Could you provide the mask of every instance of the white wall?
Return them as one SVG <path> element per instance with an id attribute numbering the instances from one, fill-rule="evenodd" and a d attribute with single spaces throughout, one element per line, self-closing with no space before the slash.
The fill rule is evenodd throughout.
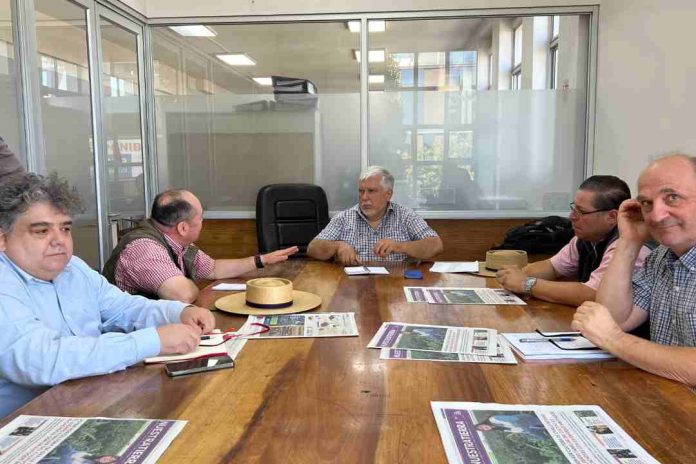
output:
<path id="1" fill-rule="evenodd" d="M 595 155 L 594 172 L 621 175 L 634 190 L 639 172 L 653 155 L 680 149 L 696 156 L 696 55 L 693 50 L 696 39 L 696 2 L 689 0 L 604 0 L 601 7 L 599 28 Z"/>
<path id="2" fill-rule="evenodd" d="M 600 5 L 599 21 L 594 172 L 620 175 L 633 187 L 640 171 L 654 155 L 668 151 L 683 150 L 696 155 L 696 56 L 692 50 L 696 39 L 696 1 L 689 0 L 402 0 L 398 2 L 381 0 L 307 0 L 288 2 L 269 0 L 222 1 L 218 0 L 130 0 L 126 3 L 145 3 L 147 16 L 151 18 L 162 17 L 274 14 L 329 13 L 488 8 L 504 8 L 546 6 Z"/>
<path id="3" fill-rule="evenodd" d="M 121 1 L 121 3 L 125 4 L 140 13 L 144 15 L 145 15 L 146 11 L 146 1 L 148 0 L 119 0 Z"/>

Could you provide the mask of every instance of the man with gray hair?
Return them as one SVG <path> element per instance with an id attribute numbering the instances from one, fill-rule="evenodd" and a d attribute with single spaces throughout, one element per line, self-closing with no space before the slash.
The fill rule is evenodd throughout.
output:
<path id="1" fill-rule="evenodd" d="M 198 346 L 201 334 L 211 332 L 216 321 L 209 310 L 175 301 L 154 301 L 122 292 L 73 254 L 72 215 L 81 209 L 81 201 L 75 190 L 55 175 L 48 177 L 32 174 L 22 174 L 0 184 L 0 329 L 0 418 L 26 403 L 50 386 L 74 378 L 111 373 L 158 354 L 178 354 L 190 352 Z"/>
<path id="2" fill-rule="evenodd" d="M 360 175 L 358 187 L 359 204 L 334 216 L 326 227 L 309 244 L 307 254 L 315 259 L 324 260 L 334 259 L 342 265 L 355 265 L 364 261 L 379 260 L 397 261 L 410 257 L 418 259 L 428 259 L 441 252 L 443 248 L 442 241 L 434 230 L 428 226 L 426 222 L 412 210 L 390 201 L 393 194 L 394 178 L 385 168 L 378 166 L 370 166 Z"/>

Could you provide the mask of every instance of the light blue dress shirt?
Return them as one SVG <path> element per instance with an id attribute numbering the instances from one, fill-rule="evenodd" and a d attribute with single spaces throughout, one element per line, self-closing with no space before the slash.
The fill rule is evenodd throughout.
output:
<path id="1" fill-rule="evenodd" d="M 5 254 L 0 252 L 0 418 L 10 413 L 53 385 L 69 379 L 109 373 L 123 369 L 147 357 L 157 355 L 160 350 L 160 341 L 155 326 L 180 322 L 180 312 L 188 305 L 180 302 L 162 300 L 156 301 L 122 292 L 80 259 L 73 256 L 64 270 L 51 282 L 37 279 L 16 266 Z"/>

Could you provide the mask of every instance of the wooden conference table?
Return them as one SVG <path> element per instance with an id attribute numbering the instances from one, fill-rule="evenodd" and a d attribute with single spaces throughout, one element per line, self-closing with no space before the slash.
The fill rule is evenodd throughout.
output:
<path id="1" fill-rule="evenodd" d="M 408 285 L 445 286 L 496 286 L 495 280 L 465 275 L 427 273 L 428 263 L 420 266 L 426 277 L 423 281 L 403 280 L 403 263 L 391 266 L 391 276 L 347 277 L 339 266 L 311 261 L 294 260 L 244 277 L 281 276 L 293 280 L 296 289 L 318 293 L 324 301 L 319 311 L 355 312 L 360 334 L 357 338 L 250 340 L 237 358 L 237 368 L 176 379 L 167 378 L 161 365 L 137 366 L 115 374 L 72 381 L 54 387 L 17 412 L 21 414 L 182 419 L 189 423 L 160 460 L 166 463 L 262 462 L 439 463 L 447 461 L 430 407 L 430 400 L 542 404 L 597 404 L 606 410 L 632 437 L 657 459 L 666 463 L 696 463 L 696 396 L 688 387 L 641 371 L 619 361 L 597 362 L 542 362 L 499 365 L 379 360 L 379 351 L 365 347 L 383 321 L 490 327 L 499 331 L 568 330 L 574 308 L 531 300 L 528 306 L 434 306 L 406 303 L 402 287 Z M 215 312 L 219 328 L 239 327 L 245 319 Z M 212 308 L 215 299 L 229 293 L 204 289 L 197 303 Z"/>

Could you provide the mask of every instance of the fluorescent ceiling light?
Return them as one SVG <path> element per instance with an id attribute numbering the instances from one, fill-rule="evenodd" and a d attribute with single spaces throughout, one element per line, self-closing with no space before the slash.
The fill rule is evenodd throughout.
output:
<path id="1" fill-rule="evenodd" d="M 379 49 L 377 50 L 370 50 L 368 54 L 369 62 L 373 63 L 384 62 L 385 60 L 385 49 Z M 360 50 L 353 50 L 354 57 L 359 63 L 361 58 Z"/>
<path id="2" fill-rule="evenodd" d="M 189 37 L 212 37 L 218 34 L 211 28 L 207 26 L 201 25 L 183 25 L 181 26 L 168 26 L 175 32 L 182 36 Z"/>
<path id="3" fill-rule="evenodd" d="M 368 82 L 371 84 L 383 84 L 386 77 L 382 74 L 377 75 L 371 74 L 368 78 Z"/>
<path id="4" fill-rule="evenodd" d="M 265 86 L 272 86 L 272 78 L 270 77 L 254 77 L 252 78 L 258 85 Z"/>
<path id="5" fill-rule="evenodd" d="M 386 20 L 368 20 L 368 32 L 384 32 L 386 29 Z M 354 33 L 360 33 L 361 21 L 348 21 L 347 25 L 350 31 Z"/>
<path id="6" fill-rule="evenodd" d="M 215 56 L 222 61 L 230 65 L 235 66 L 252 66 L 256 65 L 256 61 L 248 55 L 244 53 L 234 53 L 232 54 L 216 54 Z"/>

